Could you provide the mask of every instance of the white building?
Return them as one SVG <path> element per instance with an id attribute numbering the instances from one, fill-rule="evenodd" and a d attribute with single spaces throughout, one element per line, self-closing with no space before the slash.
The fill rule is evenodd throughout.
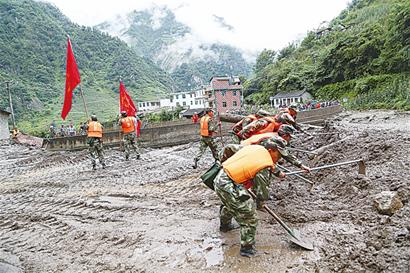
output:
<path id="1" fill-rule="evenodd" d="M 184 92 L 172 93 L 166 98 L 163 98 L 159 100 L 147 101 L 138 101 L 138 110 L 143 112 L 148 111 L 153 111 L 164 108 L 167 109 L 174 109 L 179 106 L 188 109 L 197 109 L 209 107 L 208 97 L 205 93 L 205 89 L 200 89 L 200 90 Z"/>
<path id="2" fill-rule="evenodd" d="M 161 106 L 160 100 L 153 100 L 151 101 L 139 101 L 137 105 L 138 111 L 143 111 L 141 112 L 149 111 L 153 111 L 162 107 Z"/>
<path id="3" fill-rule="evenodd" d="M 9 117 L 11 113 L 7 111 L 0 109 L 0 140 L 8 139 L 10 136 L 9 125 L 8 123 Z"/>
<path id="4" fill-rule="evenodd" d="M 290 92 L 283 92 L 279 93 L 272 97 L 274 107 L 287 106 L 288 106 L 293 103 L 299 103 L 301 104 L 313 99 L 312 95 L 309 92 L 305 91 L 294 91 Z"/>
<path id="5" fill-rule="evenodd" d="M 174 108 L 180 106 L 184 108 L 193 109 L 203 108 L 208 107 L 208 98 L 205 94 L 203 89 L 198 90 L 186 92 L 172 93 L 170 94 L 169 99 L 169 107 Z"/>

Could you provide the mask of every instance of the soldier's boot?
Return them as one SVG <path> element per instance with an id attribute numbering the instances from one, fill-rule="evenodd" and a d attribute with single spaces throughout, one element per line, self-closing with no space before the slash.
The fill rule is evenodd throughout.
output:
<path id="1" fill-rule="evenodd" d="M 241 245 L 240 251 L 240 255 L 246 257 L 253 257 L 257 255 L 258 253 L 254 246 L 255 245 Z"/>
<path id="2" fill-rule="evenodd" d="M 129 159 L 129 154 L 126 154 L 125 156 L 125 160 L 128 161 Z"/>
<path id="3" fill-rule="evenodd" d="M 140 154 L 138 152 L 136 156 L 137 158 L 138 161 L 140 158 Z"/>
<path id="4" fill-rule="evenodd" d="M 235 225 L 231 223 L 227 224 L 222 224 L 221 222 L 219 230 L 224 233 L 228 232 L 232 230 L 240 228 L 238 227 L 240 226 L 235 226 Z"/>
<path id="5" fill-rule="evenodd" d="M 193 169 L 196 169 L 197 167 L 197 162 L 200 161 L 196 158 L 194 158 L 194 164 L 192 166 Z"/>
<path id="6" fill-rule="evenodd" d="M 92 170 L 96 170 L 97 168 L 96 169 L 96 164 L 93 164 L 92 166 Z"/>

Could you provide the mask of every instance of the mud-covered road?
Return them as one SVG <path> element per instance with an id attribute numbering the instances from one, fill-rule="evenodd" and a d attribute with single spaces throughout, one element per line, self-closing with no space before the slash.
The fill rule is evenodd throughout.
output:
<path id="1" fill-rule="evenodd" d="M 239 231 L 235 230 L 226 234 L 220 233 L 218 216 L 219 202 L 215 194 L 200 183 L 199 177 L 212 163 L 209 151 L 198 170 L 191 170 L 192 158 L 199 148 L 197 143 L 154 150 L 144 149 L 141 160 L 124 161 L 121 153 L 115 149 L 105 151 L 109 168 L 92 171 L 87 151 L 73 152 L 49 152 L 16 145 L 4 145 L 0 147 L 0 272 L 265 272 L 410 272 L 410 113 L 375 112 L 345 113 L 328 122 L 326 128 L 309 130 L 315 137 L 300 136 L 292 142 L 295 147 L 311 150 L 337 142 L 325 152 L 310 161 L 303 153 L 296 154 L 310 166 L 316 166 L 360 158 L 366 161 L 366 176 L 359 175 L 356 164 L 304 175 L 316 183 L 312 190 L 306 182 L 290 177 L 282 181 L 276 180 L 271 184 L 272 199 L 267 203 L 287 223 L 315 241 L 315 250 L 310 252 L 302 250 L 289 243 L 283 230 L 267 213 L 258 211 L 260 222 L 257 235 L 257 247 L 261 255 L 251 259 L 239 257 Z M 384 191 L 391 191 L 401 200 L 403 207 L 390 216 L 379 213 L 374 206 L 376 195 Z"/>

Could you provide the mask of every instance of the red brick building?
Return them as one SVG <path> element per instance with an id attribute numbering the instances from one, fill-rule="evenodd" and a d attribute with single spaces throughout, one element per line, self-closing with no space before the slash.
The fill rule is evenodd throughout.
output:
<path id="1" fill-rule="evenodd" d="M 242 96 L 242 86 L 240 81 L 238 77 L 231 77 L 225 76 L 221 77 L 215 76 L 210 79 L 210 86 L 207 87 L 205 92 L 208 94 L 209 100 L 209 106 L 215 110 L 220 113 L 224 113 L 228 112 L 232 110 L 236 110 L 241 108 Z"/>

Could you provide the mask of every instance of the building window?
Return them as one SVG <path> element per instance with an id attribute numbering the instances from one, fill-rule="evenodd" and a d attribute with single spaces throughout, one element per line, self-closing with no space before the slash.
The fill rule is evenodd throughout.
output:
<path id="1" fill-rule="evenodd" d="M 237 105 L 237 101 L 233 101 L 233 106 L 236 107 Z"/>
<path id="2" fill-rule="evenodd" d="M 178 103 L 177 101 L 176 106 L 179 107 L 180 105 L 179 101 Z"/>
<path id="3" fill-rule="evenodd" d="M 227 103 L 226 102 L 222 102 L 222 107 L 226 108 L 227 107 Z"/>
<path id="4" fill-rule="evenodd" d="M 193 101 L 191 99 L 190 104 L 191 105 L 193 105 Z"/>
<path id="5" fill-rule="evenodd" d="M 183 105 L 184 106 L 186 106 L 186 102 L 184 100 Z"/>
<path id="6" fill-rule="evenodd" d="M 236 96 L 237 94 L 236 90 L 233 91 L 233 96 Z M 235 105 L 234 104 L 234 106 L 235 106 Z"/>
<path id="7" fill-rule="evenodd" d="M 198 101 L 195 101 L 195 105 L 198 105 Z"/>
<path id="8" fill-rule="evenodd" d="M 185 99 L 186 97 L 186 95 L 184 94 L 182 94 L 182 99 Z"/>
<path id="9" fill-rule="evenodd" d="M 178 99 L 179 99 L 179 95 L 176 95 L 175 98 Z"/>

